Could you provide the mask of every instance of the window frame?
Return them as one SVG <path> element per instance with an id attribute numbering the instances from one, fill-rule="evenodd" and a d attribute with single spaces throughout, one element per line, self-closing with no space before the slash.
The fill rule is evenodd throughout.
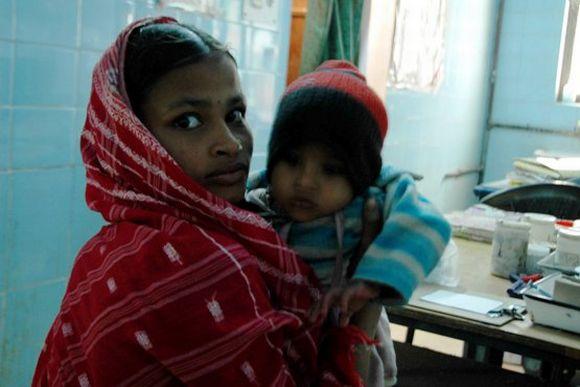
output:
<path id="1" fill-rule="evenodd" d="M 561 42 L 558 65 L 556 99 L 560 103 L 565 103 L 580 104 L 580 89 L 577 92 L 573 102 L 564 101 L 563 90 L 569 79 L 572 67 L 573 52 L 575 38 L 580 40 L 580 31 L 576 31 L 578 24 L 578 20 L 580 8 L 580 0 L 566 0 L 566 6 L 563 23 L 565 23 L 562 29 Z M 575 43 L 580 46 L 580 42 Z"/>

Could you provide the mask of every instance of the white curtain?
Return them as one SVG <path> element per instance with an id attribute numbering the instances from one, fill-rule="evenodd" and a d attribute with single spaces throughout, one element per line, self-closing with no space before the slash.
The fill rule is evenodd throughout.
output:
<path id="1" fill-rule="evenodd" d="M 391 61 L 389 72 L 388 86 L 396 88 L 430 92 L 437 90 L 443 76 L 444 34 L 446 7 L 446 0 L 398 0 L 396 12 Z"/>

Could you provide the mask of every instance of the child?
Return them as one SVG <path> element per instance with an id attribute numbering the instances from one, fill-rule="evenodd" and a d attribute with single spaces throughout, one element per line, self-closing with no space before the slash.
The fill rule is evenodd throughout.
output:
<path id="1" fill-rule="evenodd" d="M 246 199 L 261 208 L 261 215 L 268 219 L 292 248 L 313 268 L 328 293 L 320 314 L 326 314 L 328 304 L 340 304 L 342 325 L 346 323 L 351 314 L 370 301 L 380 299 L 384 303 L 405 303 L 421 280 L 437 263 L 450 237 L 449 225 L 435 208 L 424 198 L 417 193 L 411 176 L 389 167 L 382 168 L 381 150 L 387 130 L 387 115 L 382 101 L 366 84 L 364 77 L 354 65 L 344 61 L 331 60 L 324 63 L 313 72 L 300 77 L 288 87 L 280 103 L 270 139 L 266 172 L 251 177 Z M 364 201 L 373 197 L 382 211 L 383 229 L 359 262 L 353 262 L 353 255 L 361 235 L 361 219 Z M 396 368 L 392 343 L 385 314 L 377 333 L 379 341 L 387 353 L 382 360 L 386 382 L 393 385 L 396 381 Z M 371 303 L 352 319 L 370 335 L 374 336 L 380 310 Z M 382 376 L 371 370 L 381 370 L 376 361 L 370 363 L 370 372 L 362 356 L 357 361 L 362 378 L 373 385 L 382 385 Z M 348 265 L 354 270 L 352 276 L 346 279 Z M 372 358 L 377 359 L 377 350 L 373 347 Z"/>

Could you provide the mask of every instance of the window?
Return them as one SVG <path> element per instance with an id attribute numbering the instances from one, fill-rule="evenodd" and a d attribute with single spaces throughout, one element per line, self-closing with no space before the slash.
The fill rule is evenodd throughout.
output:
<path id="1" fill-rule="evenodd" d="M 580 18 L 578 17 L 580 4 L 580 0 L 567 0 L 563 24 L 558 71 L 557 94 L 557 99 L 560 102 L 573 103 L 580 103 Z"/>
<path id="2" fill-rule="evenodd" d="M 387 85 L 388 87 L 401 88 L 427 92 L 434 92 L 438 87 L 442 78 L 444 43 L 444 32 L 446 8 L 446 0 L 397 0 L 391 57 Z"/>

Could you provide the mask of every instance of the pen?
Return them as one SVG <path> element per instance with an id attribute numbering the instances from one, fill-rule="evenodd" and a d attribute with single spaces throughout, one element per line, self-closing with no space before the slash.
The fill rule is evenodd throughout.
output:
<path id="1" fill-rule="evenodd" d="M 533 283 L 532 281 L 527 281 L 529 282 L 525 285 L 528 287 L 534 289 L 544 296 L 551 298 L 552 298 L 552 295 L 548 292 L 542 288 L 538 285 Z"/>

